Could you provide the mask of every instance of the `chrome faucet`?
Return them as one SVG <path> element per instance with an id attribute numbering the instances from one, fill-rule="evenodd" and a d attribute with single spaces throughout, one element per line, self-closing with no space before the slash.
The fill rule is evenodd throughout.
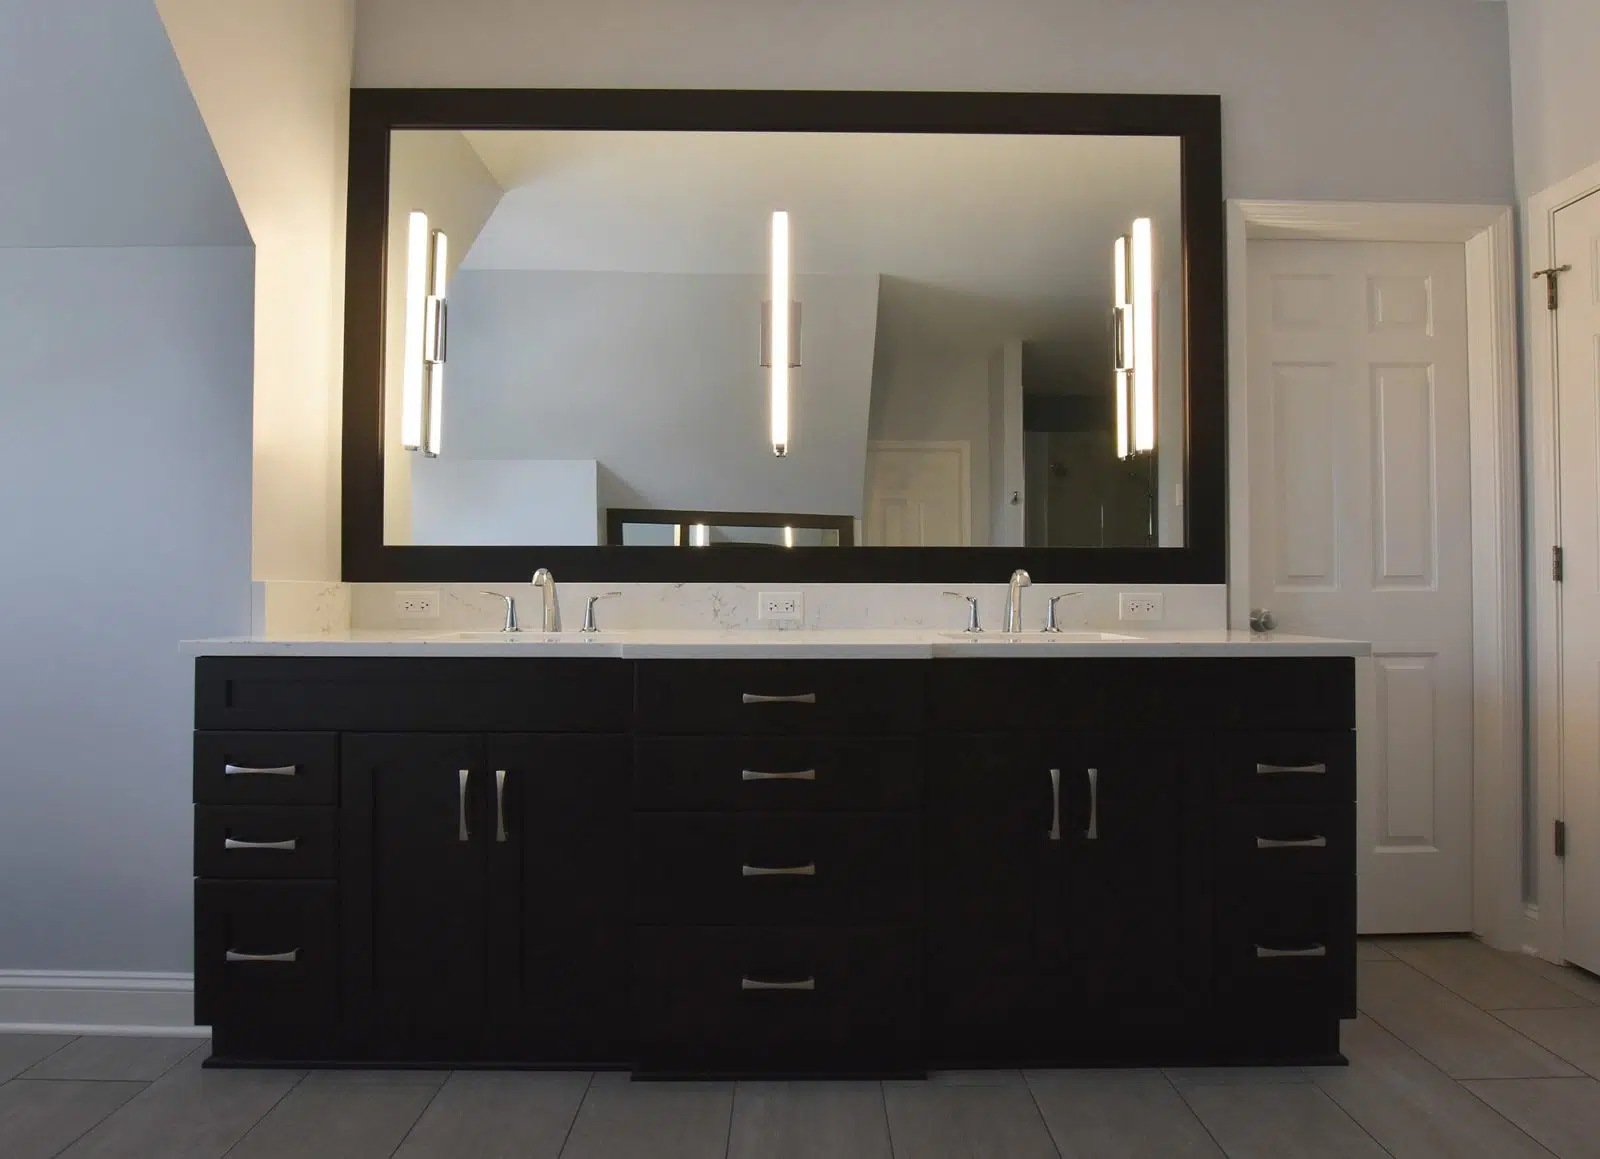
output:
<path id="1" fill-rule="evenodd" d="M 979 612 L 979 602 L 977 597 L 957 592 L 943 592 L 944 597 L 965 600 L 968 605 L 968 621 L 965 629 L 967 633 L 981 633 L 983 630 L 981 626 Z"/>
<path id="2" fill-rule="evenodd" d="M 551 572 L 545 568 L 540 568 L 533 574 L 532 583 L 536 588 L 542 589 L 543 598 L 542 631 L 549 633 L 560 632 L 559 606 L 556 583 Z"/>
<path id="3" fill-rule="evenodd" d="M 1032 585 L 1031 576 L 1024 570 L 1018 569 L 1011 576 L 1004 618 L 1004 632 L 1012 634 L 1023 632 L 1022 619 L 1022 589 Z"/>
<path id="4" fill-rule="evenodd" d="M 1047 617 L 1043 632 L 1060 634 L 1062 630 L 1059 626 L 1057 612 L 1057 603 L 1063 599 L 1081 596 L 1082 592 L 1067 592 L 1050 597 L 1047 603 Z"/>
<path id="5" fill-rule="evenodd" d="M 482 591 L 479 595 L 501 599 L 505 604 L 505 621 L 501 631 L 509 633 L 515 633 L 520 631 L 515 600 L 513 596 L 491 591 Z"/>

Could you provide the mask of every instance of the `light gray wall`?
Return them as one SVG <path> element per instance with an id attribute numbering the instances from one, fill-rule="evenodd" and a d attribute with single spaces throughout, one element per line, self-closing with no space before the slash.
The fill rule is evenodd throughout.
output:
<path id="1" fill-rule="evenodd" d="M 0 392 L 0 606 L 8 610 L 0 672 L 0 891 L 0 970 L 188 971 L 192 918 L 192 664 L 178 653 L 182 638 L 248 633 L 250 626 L 251 401 L 253 256 L 249 247 L 5 249 L 0 251 L 0 346 L 7 353 L 6 384 Z"/>
<path id="2" fill-rule="evenodd" d="M 593 546 L 603 542 L 603 518 L 599 504 L 597 463 L 593 460 L 467 459 L 446 455 L 438 458 L 416 457 L 411 469 L 411 543 L 422 545 L 554 545 Z"/>
<path id="3" fill-rule="evenodd" d="M 1600 3 L 1595 0 L 1508 0 L 1514 109 L 1516 180 L 1519 198 L 1525 199 L 1600 161 Z"/>
<path id="4" fill-rule="evenodd" d="M 1420 200 L 1505 202 L 1512 194 L 1511 112 L 1505 7 L 1468 0 L 991 0 L 813 0 L 809 3 L 733 3 L 728 0 L 451 0 L 359 0 L 355 76 L 357 85 L 832 88 L 1199 92 L 1223 96 L 1226 189 L 1233 197 Z"/>
<path id="5" fill-rule="evenodd" d="M 8 610 L 0 654 L 0 970 L 183 971 L 190 969 L 192 874 L 192 667 L 178 652 L 180 638 L 250 630 L 253 252 L 242 218 L 149 0 L 8 0 L 0 8 L 0 135 L 7 151 L 0 178 L 0 347 L 7 352 L 0 404 L 0 606 Z"/>
<path id="6" fill-rule="evenodd" d="M 771 454 L 767 377 L 758 364 L 763 276 L 469 270 L 461 270 L 451 291 L 450 338 L 444 419 L 447 456 L 486 459 L 595 458 L 600 464 L 602 506 L 860 515 L 877 306 L 877 278 L 798 277 L 793 292 L 802 305 L 801 368 L 791 389 L 791 450 L 780 461 Z"/>

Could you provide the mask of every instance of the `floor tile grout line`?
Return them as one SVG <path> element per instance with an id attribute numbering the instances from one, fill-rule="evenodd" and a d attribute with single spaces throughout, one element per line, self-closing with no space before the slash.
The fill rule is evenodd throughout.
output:
<path id="1" fill-rule="evenodd" d="M 1203 1118 L 1185 1096 L 1183 1092 L 1163 1068 L 1159 1073 L 1179 1099 L 1181 1103 L 1211 1140 L 1218 1153 L 1226 1159 L 1230 1159 L 1228 1152 Z"/>
<path id="2" fill-rule="evenodd" d="M 1514 968 L 1542 981 L 1577 1000 L 1580 1005 L 1572 1006 L 1520 1007 L 1509 1007 L 1505 1009 L 1571 1009 L 1596 1008 L 1600 1005 L 1520 964 L 1513 963 Z M 1492 1010 L 1481 1005 L 1424 969 L 1393 953 L 1393 960 L 1404 965 L 1485 1013 L 1494 1014 Z M 1490 954 L 1500 954 L 1509 952 L 1495 950 L 1475 938 L 1469 939 Z"/>
<path id="3" fill-rule="evenodd" d="M 1581 1008 L 1542 1008 L 1506 1008 L 1502 1010 L 1483 1010 L 1488 1014 L 1514 1032 L 1528 1038 L 1538 1046 L 1579 1071 L 1582 1075 L 1600 1080 L 1600 1074 L 1592 1073 L 1576 1060 L 1568 1057 L 1555 1048 L 1540 1042 L 1503 1018 L 1501 1014 L 1512 1013 L 1526 1013 L 1546 1010 L 1573 1011 Z M 1575 1077 L 1573 1076 L 1527 1076 L 1531 1077 Z M 1469 1081 L 1491 1081 L 1474 1079 Z"/>
<path id="4" fill-rule="evenodd" d="M 895 1159 L 895 1151 L 892 1132 L 887 1111 L 887 1097 L 883 1080 L 875 1080 L 879 1098 L 878 1105 L 882 1115 L 884 1137 L 888 1144 L 888 1151 L 889 1159 Z"/>
<path id="5" fill-rule="evenodd" d="M 1513 1079 L 1509 1080 L 1453 1080 L 1456 1085 L 1515 1129 L 1553 1159 L 1561 1158 L 1543 1144 L 1543 1142 L 1533 1136 L 1525 1129 L 1466 1085 L 1467 1081 L 1514 1081 L 1519 1082 L 1530 1081 L 1525 1079 Z"/>
<path id="6" fill-rule="evenodd" d="M 456 1072 L 452 1070 L 446 1072 L 445 1078 L 439 1083 L 407 1129 L 405 1133 L 390 1153 L 390 1159 L 397 1155 L 425 1116 L 428 1111 Z"/>
<path id="7" fill-rule="evenodd" d="M 297 1079 L 287 1087 L 277 1100 L 242 1131 L 232 1144 L 230 1144 L 219 1159 L 228 1159 L 245 1139 L 296 1090 L 302 1086 L 310 1071 L 302 1071 Z"/>
<path id="8" fill-rule="evenodd" d="M 736 1079 L 731 1085 L 727 1127 L 725 1135 L 723 1154 L 723 1159 L 730 1159 L 731 1153 L 731 1139 L 734 1115 L 736 1110 L 740 1082 Z"/>
<path id="9" fill-rule="evenodd" d="M 1047 1118 L 1045 1117 L 1025 1068 L 1019 1068 L 1019 1072 L 1024 1087 L 1028 1092 L 1032 1103 L 1048 1138 L 1059 1159 L 1064 1159 L 1064 1155 Z"/>
<path id="10" fill-rule="evenodd" d="M 561 1144 L 557 1151 L 557 1159 L 565 1155 L 577 1120 L 594 1084 L 598 1072 L 590 1071 L 582 1094 L 578 1100 L 567 1126 Z"/>
<path id="11" fill-rule="evenodd" d="M 56 1159 L 74 1146 L 111 1117 L 145 1092 L 141 1091 L 116 1106 L 89 1125 L 61 1147 L 53 1152 L 49 1159 Z M 148 1090 L 150 1084 L 146 1083 L 144 1088 Z"/>

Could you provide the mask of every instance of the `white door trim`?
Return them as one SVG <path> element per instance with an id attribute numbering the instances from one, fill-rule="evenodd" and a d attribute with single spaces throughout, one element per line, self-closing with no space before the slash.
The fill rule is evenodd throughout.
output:
<path id="1" fill-rule="evenodd" d="M 962 502 L 961 507 L 961 529 L 963 543 L 972 543 L 971 478 L 971 448 L 968 440 L 868 440 L 867 449 L 869 454 L 874 451 L 952 451 L 959 452 Z"/>
<path id="2" fill-rule="evenodd" d="M 1248 239 L 1293 239 L 1460 243 L 1465 251 L 1468 296 L 1469 408 L 1472 477 L 1474 754 L 1474 931 L 1494 945 L 1514 950 L 1528 946 L 1533 935 L 1522 889 L 1524 733 L 1520 422 L 1517 364 L 1517 278 L 1513 210 L 1507 206 L 1329 202 L 1279 202 L 1232 200 L 1227 203 L 1229 367 L 1229 595 L 1229 626 L 1248 629 L 1251 546 L 1247 439 L 1240 437 L 1248 416 Z"/>
<path id="3" fill-rule="evenodd" d="M 1560 760 L 1560 631 L 1558 589 L 1545 562 L 1551 546 L 1559 541 L 1554 374 L 1554 320 L 1544 306 L 1541 292 L 1535 285 L 1527 297 L 1526 341 L 1529 354 L 1528 417 L 1529 542 L 1533 550 L 1531 565 L 1530 686 L 1529 691 L 1530 749 L 1536 810 L 1535 867 L 1537 886 L 1537 930 L 1532 946 L 1541 957 L 1562 961 L 1565 926 L 1563 861 L 1554 855 L 1553 825 L 1562 815 L 1562 772 Z M 1555 213 L 1600 190 L 1600 165 L 1595 165 L 1528 199 L 1525 210 L 1526 274 L 1553 266 Z"/>

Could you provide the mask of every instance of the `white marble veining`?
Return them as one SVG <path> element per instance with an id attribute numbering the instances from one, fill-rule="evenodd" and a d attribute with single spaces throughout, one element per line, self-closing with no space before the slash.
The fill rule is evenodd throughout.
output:
<path id="1" fill-rule="evenodd" d="M 184 653 L 193 656 L 327 656 L 462 657 L 475 656 L 608 657 L 630 659 L 968 659 L 1033 657 L 1369 656 L 1369 643 L 1278 634 L 1258 635 L 1214 629 L 1108 633 L 1067 631 L 1056 637 L 1033 632 L 1014 638 L 995 632 L 974 638 L 958 631 L 917 629 L 706 630 L 614 629 L 593 634 L 527 632 L 510 634 L 479 630 L 418 632 L 355 630 L 342 634 L 184 641 Z"/>

